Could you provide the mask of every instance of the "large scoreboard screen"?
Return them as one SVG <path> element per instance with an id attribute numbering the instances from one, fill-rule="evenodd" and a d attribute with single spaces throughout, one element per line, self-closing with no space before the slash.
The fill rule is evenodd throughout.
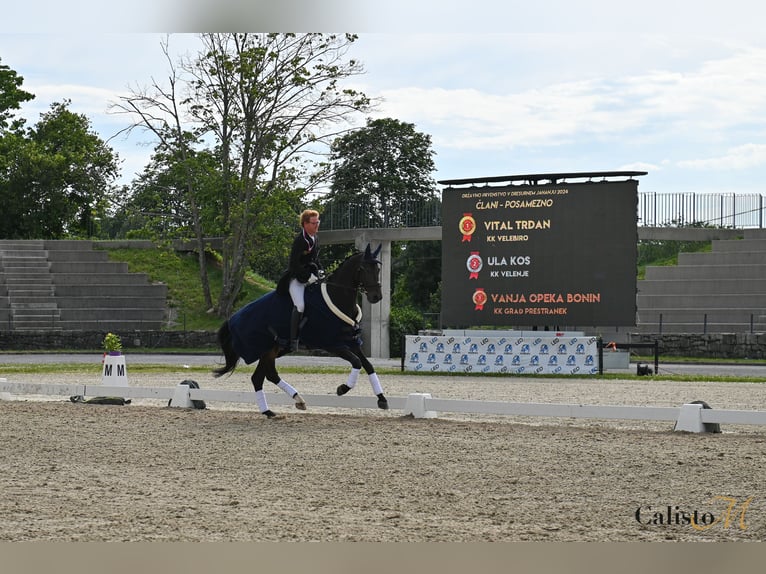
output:
<path id="1" fill-rule="evenodd" d="M 492 187 L 444 188 L 442 200 L 442 325 L 448 327 L 494 326 L 634 326 L 636 311 L 637 206 L 637 180 L 578 183 L 522 184 Z"/>

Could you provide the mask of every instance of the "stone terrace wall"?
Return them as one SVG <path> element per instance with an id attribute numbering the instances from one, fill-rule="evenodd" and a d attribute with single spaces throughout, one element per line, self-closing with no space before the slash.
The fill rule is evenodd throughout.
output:
<path id="1" fill-rule="evenodd" d="M 710 359 L 766 359 L 766 333 L 722 333 L 718 334 L 665 334 L 661 335 L 643 334 L 631 334 L 630 343 L 652 343 L 658 339 L 660 356 L 692 357 Z"/>
<path id="2" fill-rule="evenodd" d="M 0 350 L 7 351 L 83 350 L 100 350 L 106 332 L 100 331 L 48 331 L 6 332 L 0 331 Z M 219 350 L 215 331 L 155 331 L 143 331 L 119 332 L 125 350 L 170 349 Z M 0 362 L 2 362 L 2 354 L 0 354 Z"/>
<path id="3" fill-rule="evenodd" d="M 642 334 L 631 334 L 630 343 L 653 343 L 655 339 L 659 340 L 660 356 L 678 356 L 711 359 L 766 359 L 766 333 L 731 334 L 666 334 L 662 335 Z M 9 351 L 100 350 L 105 331 L 66 331 L 0 332 L 0 350 Z M 215 331 L 134 331 L 119 334 L 125 350 L 179 349 L 219 351 Z M 651 354 L 650 350 L 642 350 L 641 354 Z"/>

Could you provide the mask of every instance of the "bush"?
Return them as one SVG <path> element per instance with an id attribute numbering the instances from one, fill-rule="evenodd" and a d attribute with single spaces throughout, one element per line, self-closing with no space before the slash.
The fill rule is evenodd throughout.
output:
<path id="1" fill-rule="evenodd" d="M 403 339 L 405 335 L 413 335 L 425 328 L 425 322 L 423 316 L 414 308 L 410 306 L 391 308 L 389 326 L 390 352 L 391 357 L 401 357 L 404 351 L 403 346 Z"/>

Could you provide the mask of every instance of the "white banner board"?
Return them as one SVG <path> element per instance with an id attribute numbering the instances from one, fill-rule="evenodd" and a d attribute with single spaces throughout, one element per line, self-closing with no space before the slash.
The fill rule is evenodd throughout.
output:
<path id="1" fill-rule="evenodd" d="M 594 336 L 501 336 L 497 337 L 478 335 L 407 335 L 405 339 L 405 353 L 404 369 L 410 371 L 504 373 L 515 374 L 558 374 L 565 375 L 598 374 L 598 339 Z"/>

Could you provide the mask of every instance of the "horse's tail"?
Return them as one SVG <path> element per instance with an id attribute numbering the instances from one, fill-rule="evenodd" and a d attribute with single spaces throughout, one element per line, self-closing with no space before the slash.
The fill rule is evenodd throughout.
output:
<path id="1" fill-rule="evenodd" d="M 217 333 L 217 338 L 223 352 L 225 360 L 225 365 L 214 369 L 212 371 L 215 377 L 219 377 L 225 374 L 232 372 L 235 368 L 240 358 L 236 351 L 234 350 L 231 339 L 231 335 L 228 320 L 222 324 Z"/>

